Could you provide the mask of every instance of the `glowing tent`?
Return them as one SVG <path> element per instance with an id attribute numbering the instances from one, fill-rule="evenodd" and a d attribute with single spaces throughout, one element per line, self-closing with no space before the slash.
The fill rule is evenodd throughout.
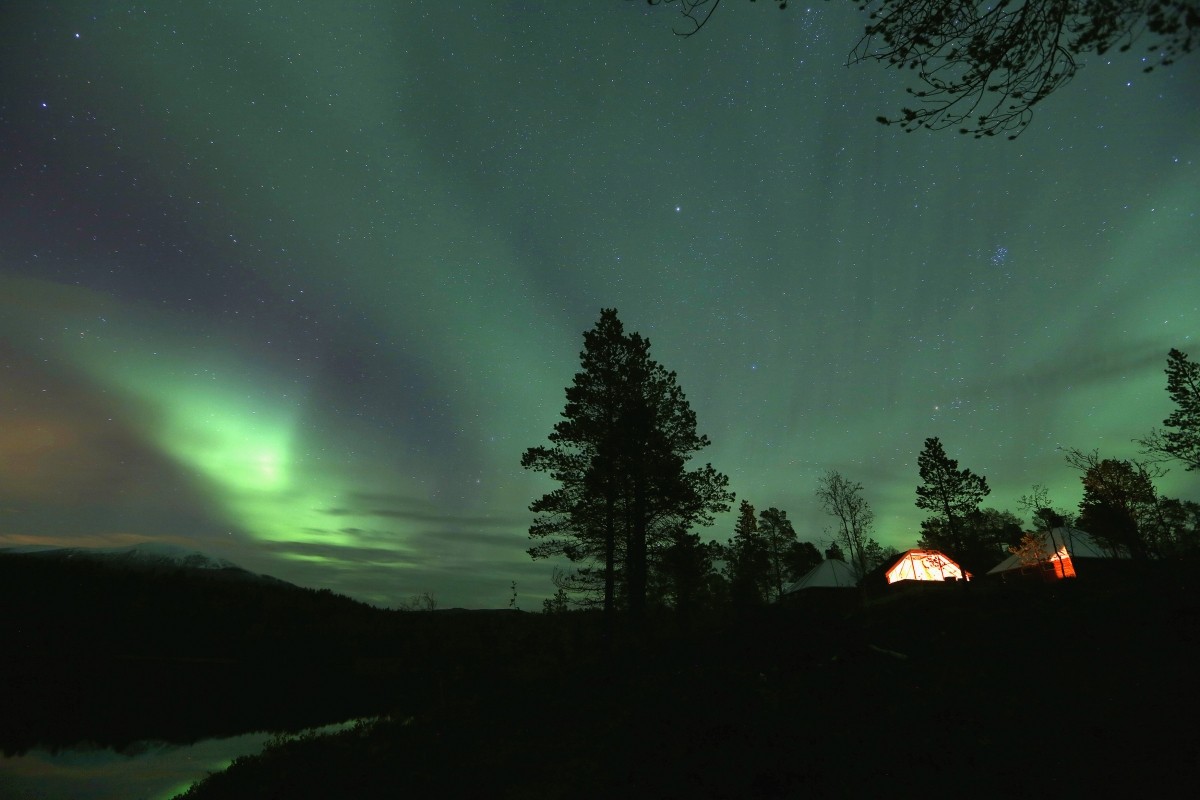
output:
<path id="1" fill-rule="evenodd" d="M 889 568 L 885 574 L 889 584 L 907 580 L 920 581 L 971 580 L 971 574 L 961 569 L 958 564 L 942 553 L 934 550 L 910 549 L 900 556 L 898 560 Z"/>
<path id="2" fill-rule="evenodd" d="M 806 589 L 819 588 L 856 588 L 858 580 L 852 568 L 842 560 L 836 559 L 827 559 L 815 567 L 798 580 L 785 587 L 784 594 L 788 594 Z"/>
<path id="3" fill-rule="evenodd" d="M 1049 578 L 1076 578 L 1076 562 L 1080 559 L 1092 559 L 1113 558 L 1112 554 L 1105 551 L 1091 535 L 1081 530 L 1069 527 L 1057 527 L 1038 534 L 1039 553 L 1025 555 L 1024 563 L 1021 557 L 1014 553 L 988 571 L 989 575 L 1013 572 L 1043 572 Z M 1036 563 L 1031 563 L 1031 555 L 1041 556 Z"/>

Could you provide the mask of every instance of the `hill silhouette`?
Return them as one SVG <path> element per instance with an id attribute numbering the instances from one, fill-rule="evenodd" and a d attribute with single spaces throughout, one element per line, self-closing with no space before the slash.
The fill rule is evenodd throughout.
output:
<path id="1" fill-rule="evenodd" d="M 310 590 L 226 564 L 129 557 L 103 557 L 60 551 L 53 553 L 0 553 L 0 637 L 4 644 L 0 681 L 19 690 L 0 694 L 0 748 L 10 754 L 35 746 L 62 747 L 85 741 L 119 748 L 143 738 L 179 742 L 252 730 L 281 729 L 339 721 L 378 709 L 378 703 L 403 692 L 403 680 L 388 686 L 364 673 L 362 664 L 375 659 L 402 666 L 421 641 L 420 623 L 399 612 L 382 610 L 324 590 Z"/>
<path id="2" fill-rule="evenodd" d="M 442 677 L 453 686 L 441 701 L 418 711 L 331 736 L 284 741 L 193 788 L 188 798 L 433 796 L 524 798 L 856 796 L 910 785 L 935 793 L 999 796 L 1056 793 L 1074 795 L 1087 786 L 1113 791 L 1143 786 L 1147 775 L 1165 775 L 1181 786 L 1198 778 L 1198 746 L 1184 732 L 1200 707 L 1192 669 L 1198 650 L 1194 578 L 1175 565 L 1152 565 L 1119 580 L 958 584 L 904 591 L 848 614 L 821 607 L 772 608 L 684 630 L 667 617 L 652 623 L 644 638 L 604 650 L 588 615 L 517 619 L 523 624 L 552 622 L 525 652 L 509 648 L 474 651 L 487 666 Z"/>
<path id="3" fill-rule="evenodd" d="M 988 796 L 1138 785 L 1150 773 L 1189 783 L 1200 776 L 1200 752 L 1186 731 L 1200 708 L 1192 667 L 1200 650 L 1200 611 L 1190 564 L 1146 564 L 1121 573 L 1054 583 L 984 581 L 903 588 L 870 596 L 866 605 L 805 601 L 684 621 L 665 612 L 609 641 L 599 613 L 387 612 L 328 592 L 238 577 L 222 569 L 136 568 L 93 561 L 0 554 L 0 635 L 6 646 L 0 676 L 13 690 L 0 695 L 0 745 L 10 754 L 38 744 L 55 747 L 86 740 L 119 747 L 144 738 L 180 742 L 255 729 L 283 730 L 356 717 L 385 717 L 334 735 L 285 740 L 194 787 L 189 797 L 463 796 L 515 797 L 795 797 L 810 794 L 856 794 L 924 781 L 936 788 Z"/>

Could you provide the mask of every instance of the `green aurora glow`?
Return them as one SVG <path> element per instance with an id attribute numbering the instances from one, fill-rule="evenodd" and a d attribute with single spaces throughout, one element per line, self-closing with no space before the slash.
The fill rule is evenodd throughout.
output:
<path id="1" fill-rule="evenodd" d="M 916 455 L 929 435 L 994 487 L 987 504 L 1008 509 L 1036 482 L 1062 507 L 1076 504 L 1080 486 L 1057 447 L 1080 447 L 1123 458 L 1170 410 L 1162 369 L 1170 346 L 1197 353 L 1200 181 L 1198 60 L 1143 76 L 1134 56 L 1096 62 L 1041 109 L 1017 142 L 975 141 L 949 133 L 904 135 L 871 120 L 903 103 L 903 75 L 842 64 L 862 22 L 851 3 L 776 10 L 729 2 L 699 38 L 673 37 L 671 11 L 642 4 L 429 3 L 271 4 L 217 8 L 182 2 L 99 12 L 92 2 L 7 12 L 0 49 L 3 209 L 0 219 L 0 544 L 177 540 L 283 578 L 389 605 L 428 589 L 445 605 L 502 606 L 515 579 L 527 608 L 551 591 L 549 565 L 526 558 L 527 504 L 547 486 L 518 467 L 523 448 L 543 442 L 560 412 L 585 331 L 607 305 L 654 343 L 654 357 L 676 372 L 714 446 L 701 456 L 729 475 L 739 498 L 787 510 L 802 537 L 821 542 L 827 525 L 813 497 L 818 474 L 831 467 L 864 484 L 882 542 L 905 548 L 918 536 Z M 1159 483 L 1166 495 L 1200 498 L 1195 477 L 1176 468 Z M 709 531 L 725 540 L 731 521 Z"/>

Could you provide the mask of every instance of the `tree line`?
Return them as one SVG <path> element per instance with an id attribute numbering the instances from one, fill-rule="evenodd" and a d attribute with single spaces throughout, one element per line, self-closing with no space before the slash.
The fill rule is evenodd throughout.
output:
<path id="1" fill-rule="evenodd" d="M 1019 500 L 1020 508 L 1031 516 L 1031 525 L 1038 531 L 1069 524 L 1086 531 L 1108 552 L 1138 560 L 1200 557 L 1200 503 L 1161 495 L 1154 482 L 1165 473 L 1168 462 L 1179 462 L 1188 471 L 1200 469 L 1200 366 L 1179 349 L 1171 349 L 1166 362 L 1167 389 L 1175 408 L 1162 424 L 1138 441 L 1143 458 L 1128 459 L 1103 458 L 1097 450 L 1065 449 L 1065 462 L 1080 473 L 1083 495 L 1076 512 L 1052 507 L 1047 489 L 1039 484 Z M 932 513 L 922 524 L 921 546 L 936 548 L 960 559 L 968 569 L 984 570 L 1008 553 L 1030 548 L 1020 519 L 1010 512 L 979 507 L 990 491 L 985 478 L 958 467 L 958 462 L 948 457 L 939 439 L 929 438 L 917 462 L 923 483 L 917 488 L 917 506 Z"/>
<path id="2" fill-rule="evenodd" d="M 703 540 L 696 529 L 710 527 L 736 500 L 727 477 L 708 463 L 695 467 L 689 462 L 711 442 L 697 431 L 696 417 L 673 373 L 651 358 L 649 339 L 625 331 L 615 309 L 603 309 L 594 329 L 585 331 L 580 370 L 566 389 L 566 404 L 545 445 L 526 449 L 521 466 L 548 475 L 558 487 L 532 502 L 531 558 L 564 558 L 572 568 L 553 573 L 557 592 L 543 607 L 551 612 L 575 606 L 601 608 L 610 622 L 619 610 L 638 620 L 652 607 L 670 607 L 686 615 L 724 604 L 755 605 L 779 600 L 788 585 L 823 561 L 815 544 L 799 540 L 786 512 L 772 506 L 759 511 L 747 500 L 741 501 L 731 537 L 724 542 Z M 1105 547 L 1137 559 L 1200 555 L 1200 503 L 1159 496 L 1153 485 L 1167 460 L 1181 460 L 1188 470 L 1200 468 L 1200 367 L 1174 348 L 1168 356 L 1168 389 L 1177 409 L 1141 442 L 1145 460 L 1102 459 L 1096 451 L 1067 450 L 1066 463 L 1080 471 L 1084 492 L 1077 514 L 1052 507 L 1046 489 L 1037 485 L 1019 503 L 1038 531 L 1071 523 L 1088 531 Z M 918 458 L 917 507 L 930 513 L 922 523 L 918 546 L 944 551 L 968 570 L 982 572 L 1022 546 L 1025 524 L 1014 513 L 981 506 L 990 491 L 986 478 L 958 465 L 937 437 L 930 437 Z M 814 495 L 834 522 L 826 557 L 844 560 L 861 578 L 899 554 L 872 538 L 874 515 L 860 484 L 831 469 L 820 477 Z"/>

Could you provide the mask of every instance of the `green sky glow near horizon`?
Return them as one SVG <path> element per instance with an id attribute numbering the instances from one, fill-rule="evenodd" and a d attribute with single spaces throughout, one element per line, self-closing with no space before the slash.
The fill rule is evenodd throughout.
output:
<path id="1" fill-rule="evenodd" d="M 729 475 L 739 499 L 787 510 L 802 538 L 824 543 L 828 524 L 812 493 L 827 467 L 863 483 L 884 544 L 909 547 L 918 535 L 916 456 L 929 435 L 993 486 L 986 505 L 1012 510 L 1033 483 L 1046 484 L 1056 505 L 1073 508 L 1081 491 L 1059 448 L 1076 447 L 1123 459 L 1170 410 L 1163 372 L 1169 347 L 1196 353 L 1200 255 L 1200 63 L 1193 58 L 1144 76 L 1135 57 L 1090 62 L 1077 79 L 1045 103 L 1017 142 L 977 141 L 948 132 L 905 135 L 872 121 L 903 103 L 904 75 L 843 63 L 862 21 L 851 4 L 776 9 L 728 2 L 700 37 L 674 37 L 672 10 L 619 2 L 575 8 L 530 2 L 361 4 L 349 11 L 293 2 L 218 9 L 171 1 L 133 12 L 77 3 L 9 12 L 0 57 L 3 205 L 0 224 L 0 543 L 109 544 L 156 537 L 181 542 L 283 578 L 388 605 L 429 590 L 446 606 L 505 606 L 513 579 L 531 609 L 551 590 L 551 565 L 527 559 L 528 504 L 548 486 L 518 467 L 522 450 L 544 442 L 561 409 L 586 331 L 606 306 L 653 342 L 653 357 L 675 372 L 713 446 L 698 457 Z M 1196 476 L 1177 467 L 1158 483 L 1163 494 L 1200 499 Z M 706 533 L 726 540 L 732 519 Z"/>

